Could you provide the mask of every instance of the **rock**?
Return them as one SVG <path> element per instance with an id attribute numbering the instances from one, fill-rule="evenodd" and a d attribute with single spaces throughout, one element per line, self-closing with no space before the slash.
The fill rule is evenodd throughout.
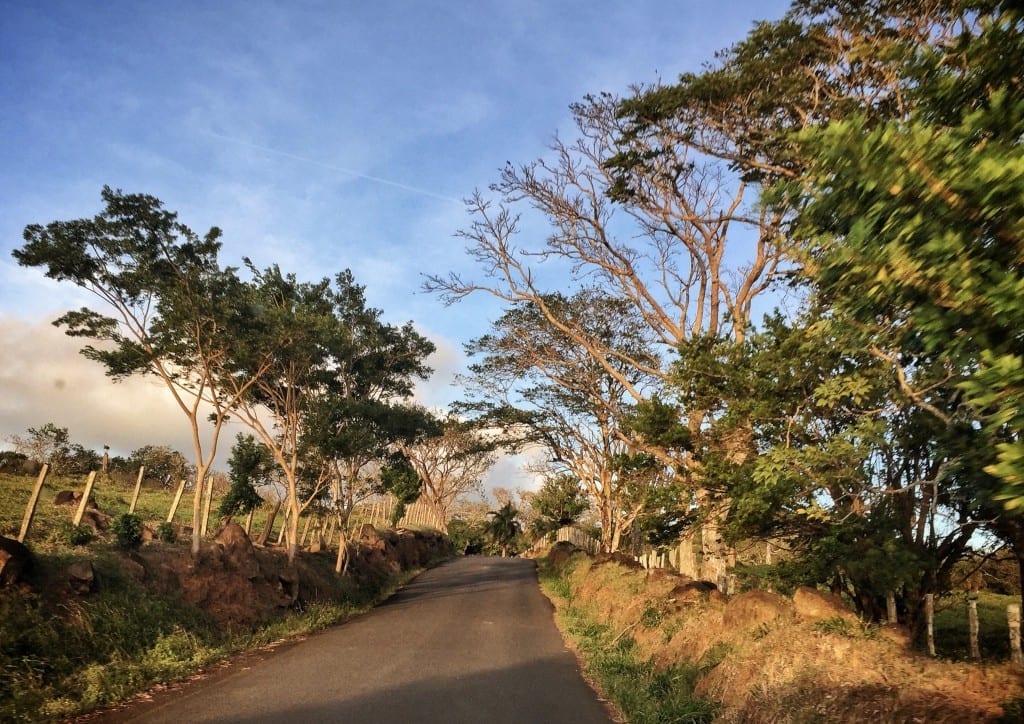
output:
<path id="1" fill-rule="evenodd" d="M 723 622 L 726 626 L 741 629 L 754 628 L 791 615 L 793 606 L 788 599 L 778 594 L 759 590 L 753 590 L 735 596 L 727 602 L 723 617 Z"/>
<path id="2" fill-rule="evenodd" d="M 644 567 L 631 556 L 621 552 L 616 551 L 611 553 L 602 553 L 596 556 L 594 560 L 594 567 L 610 563 L 615 563 L 626 568 L 633 570 L 638 570 Z"/>
<path id="3" fill-rule="evenodd" d="M 684 577 L 682 581 L 671 590 L 669 596 L 677 601 L 691 601 L 705 597 L 718 592 L 717 586 L 711 582 L 688 579 Z"/>
<path id="4" fill-rule="evenodd" d="M 252 580 L 259 576 L 260 571 L 254 547 L 249 537 L 242 526 L 234 522 L 229 522 L 220 529 L 215 536 L 214 543 L 222 549 L 221 559 L 225 565 L 236 570 L 247 579 Z"/>
<path id="5" fill-rule="evenodd" d="M 800 620 L 809 622 L 839 618 L 854 623 L 859 623 L 859 618 L 853 611 L 849 610 L 839 597 L 829 593 L 825 593 L 811 587 L 801 586 L 794 592 L 793 601 L 797 615 Z"/>
<path id="6" fill-rule="evenodd" d="M 355 539 L 367 547 L 383 551 L 386 547 L 386 542 L 379 531 L 372 524 L 364 524 L 360 529 Z"/>
<path id="7" fill-rule="evenodd" d="M 279 607 L 288 608 L 294 605 L 299 597 L 299 574 L 297 569 L 293 565 L 279 572 L 278 577 Z"/>
<path id="8" fill-rule="evenodd" d="M 58 491 L 53 502 L 53 506 L 78 506 L 82 498 L 82 493 L 79 491 L 68 490 Z M 91 497 L 86 507 L 89 509 L 100 510 L 93 496 Z"/>
<path id="9" fill-rule="evenodd" d="M 52 504 L 55 506 L 73 506 L 78 504 L 81 499 L 81 493 L 69 490 L 62 490 L 57 493 Z"/>
<path id="10" fill-rule="evenodd" d="M 83 512 L 81 523 L 89 527 L 94 531 L 98 533 L 109 530 L 111 525 L 111 517 L 94 508 L 90 508 Z"/>
<path id="11" fill-rule="evenodd" d="M 141 582 L 148 578 L 148 572 L 145 561 L 139 554 L 133 551 L 128 553 L 121 561 L 122 568 L 131 576 L 136 580 Z"/>
<path id="12" fill-rule="evenodd" d="M 82 595 L 90 593 L 94 590 L 96 582 L 95 575 L 95 570 L 91 561 L 78 561 L 70 565 L 67 571 L 69 584 L 72 590 L 76 593 Z"/>
<path id="13" fill-rule="evenodd" d="M 0 587 L 12 585 L 18 582 L 31 570 L 32 558 L 30 550 L 17 540 L 0 536 Z"/>

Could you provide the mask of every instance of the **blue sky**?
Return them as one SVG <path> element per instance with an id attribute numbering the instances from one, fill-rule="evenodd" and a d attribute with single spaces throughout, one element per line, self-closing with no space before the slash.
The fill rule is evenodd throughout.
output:
<path id="1" fill-rule="evenodd" d="M 470 268 L 455 232 L 469 223 L 461 199 L 493 182 L 506 162 L 525 163 L 544 155 L 555 133 L 572 138 L 569 105 L 589 92 L 627 93 L 629 85 L 668 82 L 712 59 L 714 52 L 742 38 L 755 20 L 779 18 L 789 4 L 778 0 L 583 2 L 537 1 L 217 2 L 67 2 L 0 0 L 0 335 L 0 439 L 50 421 L 69 428 L 73 439 L 89 446 L 108 444 L 122 454 L 140 445 L 170 443 L 187 452 L 184 422 L 165 402 L 160 390 L 144 383 L 111 384 L 48 322 L 66 310 L 92 301 L 15 264 L 9 253 L 21 244 L 24 225 L 98 213 L 102 185 L 155 195 L 199 234 L 215 224 L 224 230 L 223 262 L 236 264 L 243 255 L 313 280 L 350 267 L 371 301 L 392 322 L 411 320 L 438 345 L 437 376 L 419 392 L 427 404 L 445 404 L 457 396 L 450 375 L 462 365 L 461 344 L 484 332 L 498 308 L 483 298 L 449 308 L 419 290 L 423 274 Z"/>

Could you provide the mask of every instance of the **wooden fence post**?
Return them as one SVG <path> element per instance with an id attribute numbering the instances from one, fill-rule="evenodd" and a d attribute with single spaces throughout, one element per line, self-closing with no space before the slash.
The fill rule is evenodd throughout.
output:
<path id="1" fill-rule="evenodd" d="M 73 519 L 72 523 L 76 526 L 80 524 L 92 493 L 97 471 L 94 470 L 89 473 L 83 495 Z"/>
<path id="2" fill-rule="evenodd" d="M 145 466 L 140 466 L 130 505 L 129 504 L 128 514 L 134 514 L 138 499 L 140 494 L 141 486 L 143 481 Z"/>
<path id="3" fill-rule="evenodd" d="M 890 590 L 886 594 L 887 620 L 890 625 L 896 625 L 898 622 L 896 603 L 895 592 Z"/>
<path id="4" fill-rule="evenodd" d="M 30 527 L 42 488 L 49 471 L 49 464 L 43 464 L 26 508 L 18 538 L 18 542 L 24 542 Z"/>
<path id="5" fill-rule="evenodd" d="M 213 480 L 211 476 L 207 475 L 204 481 L 202 517 L 200 529 L 200 535 L 203 536 L 207 535 L 209 517 L 212 505 L 213 491 Z"/>
<path id="6" fill-rule="evenodd" d="M 264 528 L 257 541 L 257 545 L 265 546 L 270 535 L 277 515 L 282 505 L 282 500 L 277 499 L 268 514 Z"/>
<path id="7" fill-rule="evenodd" d="M 930 593 L 925 594 L 925 609 L 927 632 L 927 642 L 928 652 L 930 656 L 935 657 L 936 653 L 934 637 L 934 594 Z"/>
<path id="8" fill-rule="evenodd" d="M 976 660 L 980 660 L 981 656 L 979 642 L 979 625 L 977 605 L 977 600 L 972 598 L 968 601 L 969 631 L 969 638 L 970 656 Z"/>
<path id="9" fill-rule="evenodd" d="M 1024 664 L 1024 657 L 1022 657 L 1021 640 L 1021 609 L 1020 604 L 1011 604 L 1007 606 L 1007 616 L 1010 640 L 1011 658 L 1012 662 L 1019 666 Z"/>
<path id="10" fill-rule="evenodd" d="M 179 487 L 174 499 L 166 520 L 167 523 L 172 523 L 179 505 L 186 486 L 186 480 L 182 479 L 180 482 Z"/>

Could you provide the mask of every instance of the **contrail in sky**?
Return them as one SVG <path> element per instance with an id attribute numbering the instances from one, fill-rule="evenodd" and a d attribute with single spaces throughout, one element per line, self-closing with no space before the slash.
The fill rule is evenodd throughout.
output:
<path id="1" fill-rule="evenodd" d="M 326 163 L 310 158 L 241 140 L 212 131 L 204 131 L 209 135 L 233 143 L 251 148 L 265 153 L 279 156 L 305 163 L 310 164 L 358 178 L 401 189 L 413 193 L 455 203 L 462 203 L 462 200 L 399 182 L 358 172 L 350 169 Z"/>

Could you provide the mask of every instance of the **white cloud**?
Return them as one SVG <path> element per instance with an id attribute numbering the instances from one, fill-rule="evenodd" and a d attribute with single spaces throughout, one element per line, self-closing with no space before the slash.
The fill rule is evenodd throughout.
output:
<path id="1" fill-rule="evenodd" d="M 4 438 L 50 422 L 68 429 L 72 441 L 98 451 L 108 444 L 114 454 L 125 455 L 144 445 L 170 445 L 192 459 L 191 437 L 185 417 L 173 402 L 167 389 L 155 379 L 133 378 L 116 383 L 105 375 L 101 366 L 78 353 L 83 340 L 70 337 L 44 320 L 28 321 L 4 315 L 0 315 L 0 378 L 0 437 Z"/>

